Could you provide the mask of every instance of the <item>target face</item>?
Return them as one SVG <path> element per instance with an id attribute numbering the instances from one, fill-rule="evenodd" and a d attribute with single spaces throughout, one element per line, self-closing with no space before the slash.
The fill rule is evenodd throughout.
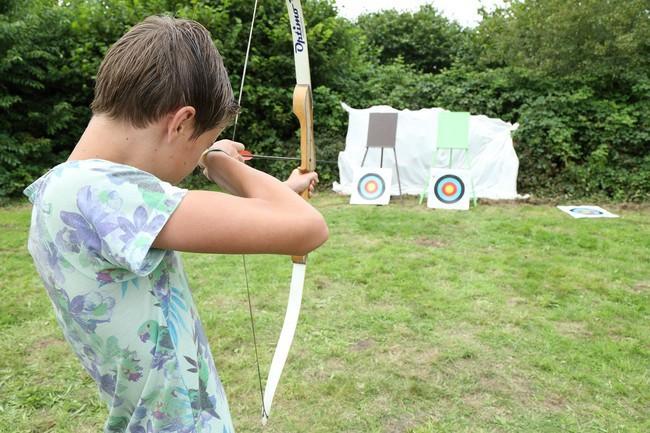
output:
<path id="1" fill-rule="evenodd" d="M 573 205 L 574 206 L 557 206 L 557 208 L 574 218 L 580 219 L 581 218 L 616 218 L 619 216 L 612 213 L 598 206 L 585 205 L 581 205 L 577 206 Z"/>
<path id="2" fill-rule="evenodd" d="M 603 215 L 603 212 L 597 209 L 582 207 L 578 207 L 570 209 L 571 212 L 576 214 L 588 216 L 594 216 Z"/>
<path id="3" fill-rule="evenodd" d="M 362 176 L 357 185 L 358 192 L 360 196 L 367 200 L 375 200 L 381 196 L 384 193 L 386 186 L 383 178 L 375 173 L 369 173 Z"/>
<path id="4" fill-rule="evenodd" d="M 465 194 L 465 185 L 461 178 L 455 175 L 443 175 L 435 182 L 434 191 L 437 199 L 443 203 L 450 204 L 460 201 Z"/>
<path id="5" fill-rule="evenodd" d="M 469 178 L 469 172 L 465 169 L 454 169 L 432 168 L 428 192 L 427 206 L 430 208 L 442 209 L 465 210 L 469 210 L 469 195 L 467 179 Z"/>
<path id="6" fill-rule="evenodd" d="M 390 188 L 392 177 L 391 169 L 380 168 L 370 169 L 359 168 L 355 176 L 355 189 L 353 190 L 350 203 L 353 204 L 379 204 L 383 205 L 388 203 L 390 199 Z"/>

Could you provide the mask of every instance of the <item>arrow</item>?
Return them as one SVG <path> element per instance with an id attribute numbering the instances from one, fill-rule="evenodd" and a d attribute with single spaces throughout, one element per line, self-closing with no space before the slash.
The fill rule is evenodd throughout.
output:
<path id="1" fill-rule="evenodd" d="M 301 158 L 295 157 L 289 157 L 273 156 L 254 154 L 247 150 L 242 150 L 238 152 L 243 158 L 244 161 L 248 161 L 252 159 L 261 159 L 274 160 L 301 161 Z M 338 161 L 328 160 L 318 160 L 319 163 L 338 164 Z"/>

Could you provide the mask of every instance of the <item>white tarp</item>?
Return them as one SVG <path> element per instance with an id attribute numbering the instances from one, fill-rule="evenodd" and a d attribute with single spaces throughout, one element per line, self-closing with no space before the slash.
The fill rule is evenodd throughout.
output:
<path id="1" fill-rule="evenodd" d="M 388 106 L 376 106 L 365 109 L 354 109 L 343 103 L 343 107 L 349 114 L 349 122 L 345 150 L 339 153 L 338 161 L 340 181 L 334 183 L 333 190 L 340 193 L 350 194 L 353 188 L 354 170 L 361 165 L 367 142 L 369 117 L 369 113 L 398 113 L 396 140 L 396 150 L 403 194 L 419 194 L 425 189 L 433 159 L 436 142 L 438 113 L 445 110 L 439 108 L 423 109 L 416 111 L 405 110 L 400 111 Z M 480 115 L 471 115 L 469 123 L 469 146 L 470 170 L 477 197 L 495 199 L 517 199 L 516 184 L 519 162 L 513 147 L 511 132 L 517 129 L 518 125 Z M 379 167 L 381 149 L 370 147 L 364 167 Z M 394 168 L 395 163 L 392 149 L 384 149 L 383 167 Z M 463 157 L 464 151 L 453 150 L 453 167 L 465 167 Z M 449 163 L 449 151 L 439 151 L 439 160 L 435 166 L 447 167 Z M 399 195 L 397 176 L 393 171 L 391 195 Z"/>

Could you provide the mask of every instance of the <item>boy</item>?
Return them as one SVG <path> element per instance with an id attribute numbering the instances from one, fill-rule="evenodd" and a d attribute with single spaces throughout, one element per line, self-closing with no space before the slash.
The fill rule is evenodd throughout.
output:
<path id="1" fill-rule="evenodd" d="M 318 176 L 295 171 L 285 184 L 244 164 L 238 154 L 244 146 L 226 139 L 212 144 L 237 111 L 224 65 L 206 29 L 196 22 L 165 17 L 150 17 L 130 30 L 110 48 L 98 71 L 92 118 L 68 160 L 47 173 L 24 191 L 34 205 L 28 246 L 48 293 L 65 336 L 96 384 L 109 409 L 105 432 L 149 433 L 154 432 L 234 432 L 228 406 L 177 251 L 216 253 L 274 253 L 301 256 L 318 247 L 329 237 L 323 217 L 296 193 L 313 188 Z M 194 170 L 199 158 L 205 174 L 230 194 L 184 190 L 173 186 Z"/>

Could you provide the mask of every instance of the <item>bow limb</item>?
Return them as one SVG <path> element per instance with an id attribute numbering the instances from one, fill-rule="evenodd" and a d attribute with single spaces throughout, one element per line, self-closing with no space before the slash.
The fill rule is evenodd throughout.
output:
<path id="1" fill-rule="evenodd" d="M 316 163 L 313 127 L 313 107 L 307 43 L 304 19 L 300 0 L 286 0 L 290 23 L 293 36 L 296 77 L 297 84 L 293 94 L 293 111 L 300 123 L 300 134 L 301 160 L 300 171 L 304 173 L 314 171 Z M 293 266 L 292 277 L 288 303 L 284 321 L 278 342 L 273 357 L 263 396 L 262 419 L 262 424 L 266 424 L 270 415 L 273 400 L 296 330 L 301 305 L 306 269 L 307 256 L 292 256 Z M 309 189 L 302 193 L 303 198 L 309 200 Z"/>

